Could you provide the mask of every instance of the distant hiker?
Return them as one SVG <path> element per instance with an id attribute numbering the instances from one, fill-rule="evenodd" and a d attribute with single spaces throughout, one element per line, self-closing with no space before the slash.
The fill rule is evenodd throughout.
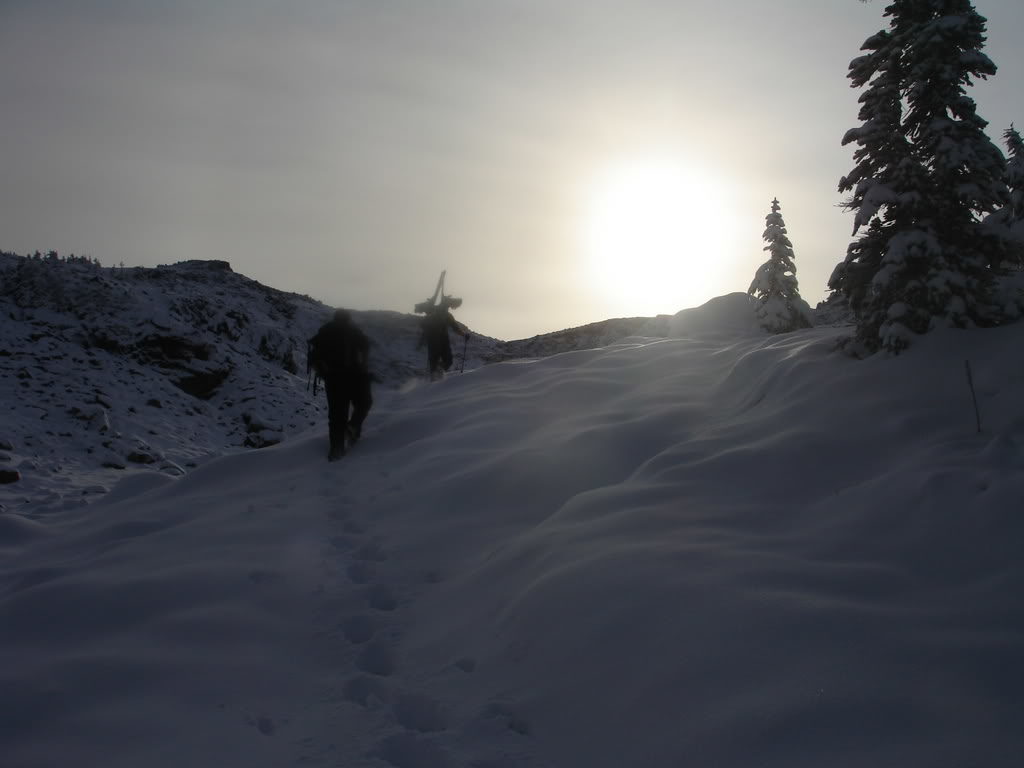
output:
<path id="1" fill-rule="evenodd" d="M 334 462 L 346 453 L 346 439 L 350 447 L 360 438 L 363 423 L 372 405 L 371 380 L 369 369 L 369 340 L 365 333 L 353 323 L 349 311 L 338 308 L 330 321 L 323 325 L 309 341 L 309 363 L 318 377 L 323 379 L 328 406 L 330 447 L 328 459 Z"/>
<path id="2" fill-rule="evenodd" d="M 421 335 L 419 343 L 420 349 L 425 343 L 428 351 L 428 367 L 430 379 L 435 380 L 441 377 L 452 366 L 453 358 L 448 329 L 452 328 L 458 334 L 468 341 L 470 335 L 467 329 L 455 320 L 449 309 L 461 307 L 462 299 L 447 295 L 443 291 L 446 272 L 442 271 L 432 298 L 415 305 L 415 312 L 425 314 L 421 321 Z"/>
<path id="3" fill-rule="evenodd" d="M 453 362 L 453 355 L 448 332 L 449 328 L 453 329 L 457 334 L 468 340 L 469 336 L 468 330 L 455 320 L 448 307 L 447 303 L 443 301 L 430 309 L 421 321 L 422 332 L 420 342 L 420 348 L 425 343 L 427 347 L 428 369 L 431 380 L 439 378 L 450 369 Z"/>

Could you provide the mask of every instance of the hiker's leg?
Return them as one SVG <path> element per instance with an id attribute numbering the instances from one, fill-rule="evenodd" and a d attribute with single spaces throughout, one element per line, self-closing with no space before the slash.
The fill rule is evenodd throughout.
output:
<path id="1" fill-rule="evenodd" d="M 441 370 L 441 348 L 435 343 L 431 341 L 428 351 L 428 375 L 431 380 L 437 378 Z"/>
<path id="2" fill-rule="evenodd" d="M 446 371 L 451 368 L 453 361 L 453 356 L 450 342 L 446 339 L 441 352 L 441 361 L 443 365 L 443 369 Z"/>
<path id="3" fill-rule="evenodd" d="M 324 386 L 328 404 L 329 419 L 330 456 L 342 455 L 345 450 L 345 429 L 348 421 L 349 399 L 344 383 L 331 379 L 325 381 Z"/>
<path id="4" fill-rule="evenodd" d="M 350 422 L 354 436 L 357 440 L 361 435 L 361 431 L 363 423 L 372 405 L 371 382 L 369 376 L 365 376 L 358 382 L 354 391 L 352 416 Z"/>

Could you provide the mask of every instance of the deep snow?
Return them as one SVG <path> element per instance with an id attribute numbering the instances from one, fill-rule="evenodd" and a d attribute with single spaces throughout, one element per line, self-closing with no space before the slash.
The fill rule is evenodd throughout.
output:
<path id="1" fill-rule="evenodd" d="M 641 337 L 540 359 L 489 365 L 429 386 L 380 391 L 362 442 L 340 464 L 325 463 L 325 425 L 320 423 L 276 446 L 212 459 L 182 477 L 140 470 L 91 505 L 0 513 L 0 748 L 3 766 L 279 766 L 547 768 L 634 766 L 1014 766 L 1024 750 L 1020 541 L 1024 467 L 1023 324 L 996 330 L 934 333 L 896 359 L 851 360 L 833 350 L 844 328 L 819 328 L 770 338 L 750 329 L 747 304 L 733 295 L 676 317 L 671 340 Z M 983 423 L 978 434 L 963 362 L 969 358 Z"/>

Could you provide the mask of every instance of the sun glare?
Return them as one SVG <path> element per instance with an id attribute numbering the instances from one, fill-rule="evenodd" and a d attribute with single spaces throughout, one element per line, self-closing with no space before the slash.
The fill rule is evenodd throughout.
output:
<path id="1" fill-rule="evenodd" d="M 598 175 L 589 186 L 583 233 L 586 269 L 596 290 L 608 299 L 615 311 L 627 314 L 651 315 L 672 312 L 702 303 L 715 295 L 747 287 L 728 286 L 726 278 L 733 258 L 733 219 L 723 184 L 705 171 L 676 162 L 650 160 L 618 164 Z"/>

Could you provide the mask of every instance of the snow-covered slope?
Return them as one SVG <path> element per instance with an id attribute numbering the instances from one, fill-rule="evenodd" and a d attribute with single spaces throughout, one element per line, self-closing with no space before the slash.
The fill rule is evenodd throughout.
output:
<path id="1" fill-rule="evenodd" d="M 607 347 L 486 366 L 430 386 L 390 391 L 371 415 L 363 442 L 337 465 L 325 462 L 322 423 L 269 448 L 214 458 L 182 477 L 141 470 L 91 506 L 0 514 L 0 752 L 5 766 L 345 766 L 349 768 L 600 768 L 680 766 L 812 768 L 1015 766 L 1024 747 L 1019 713 L 1024 686 L 1020 499 L 1024 498 L 1024 324 L 995 330 L 932 333 L 899 358 L 854 361 L 833 351 L 841 329 L 820 328 L 774 337 L 626 339 Z M 978 434 L 963 364 L 969 358 L 982 421 Z"/>
<path id="2" fill-rule="evenodd" d="M 324 420 L 325 398 L 312 396 L 306 372 L 306 341 L 329 316 L 332 309 L 305 296 L 280 292 L 233 272 L 225 261 L 191 261 L 154 269 L 99 268 L 94 265 L 0 254 L 0 467 L 19 474 L 18 483 L 0 488 L 0 504 L 9 507 L 78 505 L 103 493 L 125 474 L 146 466 L 177 476 L 223 453 L 275 444 Z M 424 367 L 416 316 L 369 310 L 353 314 L 373 340 L 372 365 L 378 389 L 395 389 L 414 381 Z M 458 366 L 471 369 L 499 356 L 500 341 L 475 334 Z"/>

